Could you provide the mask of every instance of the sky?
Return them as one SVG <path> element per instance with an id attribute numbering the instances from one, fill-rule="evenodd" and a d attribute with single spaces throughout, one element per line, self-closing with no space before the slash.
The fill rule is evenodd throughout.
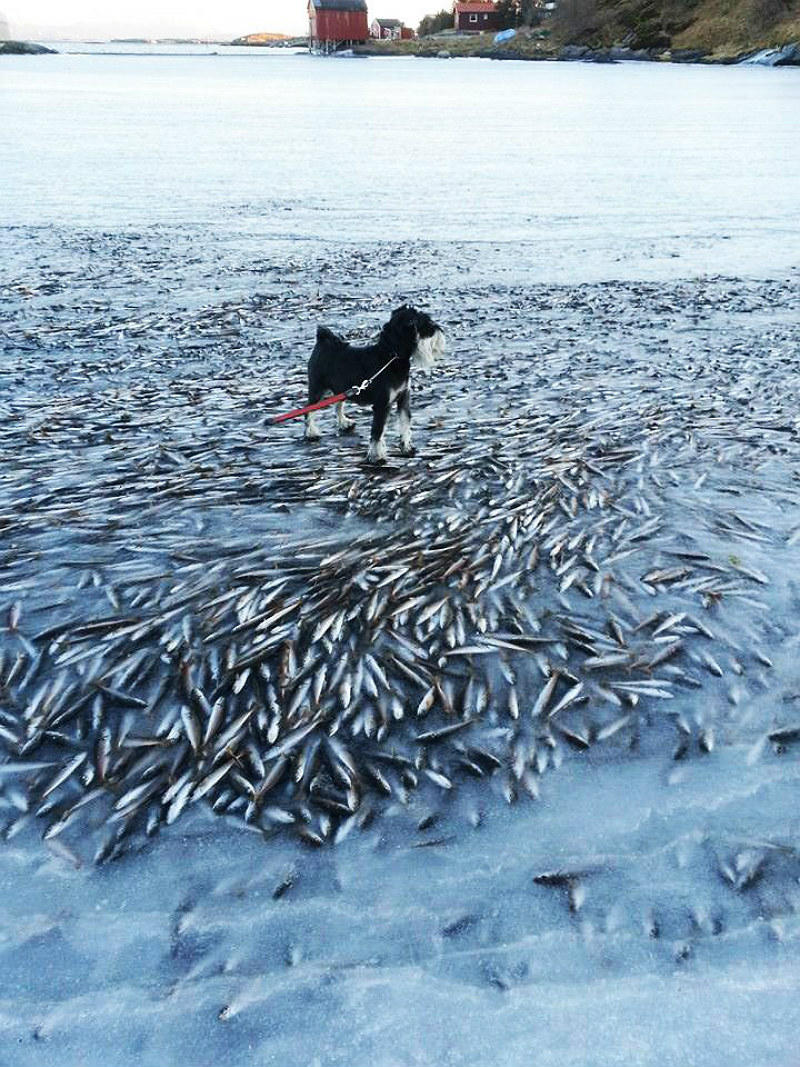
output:
<path id="1" fill-rule="evenodd" d="M 57 33 L 75 37 L 176 36 L 207 36 L 225 39 L 256 32 L 280 32 L 300 35 L 307 31 L 306 0 L 216 0 L 180 0 L 167 4 L 153 0 L 102 0 L 0 0 L 0 14 L 9 19 L 13 36 L 40 38 Z M 415 27 L 423 16 L 450 5 L 448 0 L 368 0 L 370 17 L 396 17 Z"/>

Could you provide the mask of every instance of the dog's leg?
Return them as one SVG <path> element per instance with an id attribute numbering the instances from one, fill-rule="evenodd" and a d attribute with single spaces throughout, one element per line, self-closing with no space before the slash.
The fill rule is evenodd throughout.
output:
<path id="1" fill-rule="evenodd" d="M 317 420 L 317 412 L 311 412 L 305 416 L 306 421 L 305 432 L 305 439 L 309 441 L 315 441 L 319 440 L 321 436 Z"/>
<path id="2" fill-rule="evenodd" d="M 402 455 L 407 456 L 415 455 L 416 451 L 412 443 L 410 401 L 410 394 L 408 388 L 397 397 L 397 407 L 400 438 L 400 450 Z"/>
<path id="3" fill-rule="evenodd" d="M 381 402 L 373 405 L 373 415 L 371 431 L 371 438 L 368 450 L 367 462 L 378 464 L 386 463 L 386 448 L 384 440 L 384 432 L 389 410 L 389 402 Z"/>
<path id="4" fill-rule="evenodd" d="M 339 433 L 344 434 L 351 433 L 355 428 L 355 421 L 344 414 L 344 401 L 337 404 L 337 416 Z"/>
<path id="5" fill-rule="evenodd" d="M 320 439 L 321 435 L 317 419 L 318 412 L 310 412 L 305 417 L 305 438 L 309 441 L 316 441 Z M 322 399 L 324 390 L 316 388 L 309 388 L 308 400 L 308 404 L 313 404 Z"/>
<path id="6" fill-rule="evenodd" d="M 318 349 L 319 342 L 313 353 L 308 365 L 308 383 L 307 404 L 312 405 L 318 403 L 326 392 L 318 367 L 319 359 Z M 320 439 L 321 435 L 317 420 L 317 412 L 310 412 L 305 417 L 305 438 L 309 441 L 316 441 Z"/>

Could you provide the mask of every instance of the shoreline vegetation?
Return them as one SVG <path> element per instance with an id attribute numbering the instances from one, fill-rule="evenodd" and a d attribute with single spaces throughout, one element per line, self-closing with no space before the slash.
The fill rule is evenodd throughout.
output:
<path id="1" fill-rule="evenodd" d="M 609 63 L 628 61 L 716 64 L 752 63 L 764 66 L 800 66 L 800 24 L 797 29 L 797 40 L 776 43 L 767 39 L 759 39 L 746 48 L 735 46 L 720 46 L 711 50 L 699 47 L 637 47 L 626 41 L 604 45 L 558 41 L 546 33 L 522 30 L 512 39 L 496 43 L 493 34 L 468 35 L 446 32 L 410 40 L 375 40 L 348 50 L 348 54 L 367 57 L 472 58 L 531 61 L 575 61 Z M 229 42 L 236 46 L 271 48 L 278 47 L 304 48 L 308 46 L 308 38 L 272 40 L 276 35 L 255 34 Z"/>
<path id="2" fill-rule="evenodd" d="M 745 16 L 714 21 L 705 13 L 706 3 L 692 23 L 677 33 L 668 32 L 681 22 L 670 23 L 662 11 L 659 29 L 639 21 L 629 12 L 599 24 L 596 19 L 579 33 L 574 14 L 553 17 L 552 26 L 533 28 L 521 27 L 512 38 L 496 42 L 494 33 L 464 34 L 449 30 L 409 40 L 373 40 L 347 50 L 347 54 L 366 57 L 473 58 L 528 61 L 573 61 L 607 63 L 633 61 L 725 65 L 742 63 L 773 67 L 800 66 L 800 13 L 786 18 L 756 34 Z M 202 42 L 240 47 L 297 49 L 308 47 L 308 38 L 256 32 L 227 42 Z M 0 41 L 0 55 L 32 55 L 57 54 L 57 50 L 38 43 L 23 41 Z M 202 43 L 197 41 L 128 39 L 113 43 L 172 44 Z M 592 0 L 562 0 L 562 7 L 587 2 Z M 747 0 L 750 6 L 764 4 L 772 0 Z M 618 32 L 627 25 L 627 33 Z M 674 0 L 678 5 L 688 0 Z"/>
<path id="3" fill-rule="evenodd" d="M 659 5 L 652 0 L 558 0 L 557 5 L 536 6 L 527 0 L 506 0 L 497 6 L 508 15 L 505 25 L 517 28 L 511 39 L 495 40 L 495 33 L 475 34 L 460 33 L 447 27 L 448 10 L 424 18 L 419 28 L 424 35 L 411 40 L 371 40 L 352 49 L 352 54 L 364 56 L 406 56 L 450 58 L 487 58 L 503 60 L 564 60 L 614 62 L 626 60 L 722 64 L 750 62 L 766 66 L 800 66 L 800 0 L 664 0 Z M 253 33 L 231 43 L 248 46 L 275 46 L 274 35 Z M 293 39 L 293 46 L 307 44 L 307 39 Z"/>
<path id="4" fill-rule="evenodd" d="M 640 46 L 628 36 L 620 44 L 578 43 L 560 40 L 548 31 L 519 30 L 514 38 L 496 44 L 494 34 L 460 34 L 448 31 L 410 40 L 374 40 L 348 50 L 348 54 L 369 57 L 412 56 L 422 58 L 484 58 L 500 60 L 541 61 L 575 61 L 609 63 L 632 61 L 716 64 L 751 63 L 766 66 L 800 66 L 800 24 L 797 25 L 795 40 L 776 41 L 764 36 L 754 40 L 745 48 L 735 45 L 721 45 L 713 49 L 685 46 Z M 231 41 L 232 45 L 259 48 L 290 47 L 308 47 L 308 38 L 290 38 L 278 39 L 278 35 L 254 34 Z"/>
<path id="5" fill-rule="evenodd" d="M 551 39 L 518 34 L 513 40 L 495 43 L 492 34 L 479 37 L 441 36 L 405 41 L 376 41 L 352 48 L 353 54 L 365 56 L 417 56 L 423 58 L 484 58 L 500 60 L 541 61 L 574 61 L 608 63 L 631 61 L 714 64 L 753 63 L 766 66 L 800 66 L 800 41 L 778 45 L 760 44 L 743 49 L 736 47 L 722 47 L 710 50 L 698 47 L 636 47 L 629 43 L 616 43 L 609 46 L 572 43 L 559 43 Z"/>

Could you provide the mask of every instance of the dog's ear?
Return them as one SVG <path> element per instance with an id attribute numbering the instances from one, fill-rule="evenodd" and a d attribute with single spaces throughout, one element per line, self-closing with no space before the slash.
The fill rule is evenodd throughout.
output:
<path id="1" fill-rule="evenodd" d="M 414 319 L 416 327 L 420 337 L 425 338 L 429 337 L 436 333 L 440 328 L 426 312 L 414 311 Z"/>
<path id="2" fill-rule="evenodd" d="M 410 356 L 413 351 L 417 341 L 416 319 L 414 311 L 407 305 L 403 305 L 393 312 L 388 323 L 383 328 L 381 334 L 384 341 L 391 346 L 396 353 L 406 358 Z"/>

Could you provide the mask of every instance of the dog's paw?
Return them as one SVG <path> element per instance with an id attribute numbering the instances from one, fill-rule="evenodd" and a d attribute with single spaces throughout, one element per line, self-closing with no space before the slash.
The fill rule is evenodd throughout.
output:
<path id="1" fill-rule="evenodd" d="M 306 433 L 304 436 L 304 440 L 309 443 L 318 443 L 321 439 L 321 434 L 317 432 L 318 433 Z"/>
<path id="2" fill-rule="evenodd" d="M 387 459 L 381 456 L 372 458 L 368 456 L 366 462 L 367 466 L 378 467 L 383 467 L 387 465 Z"/>
<path id="3" fill-rule="evenodd" d="M 408 446 L 400 445 L 400 454 L 405 457 L 414 457 L 417 453 L 417 449 L 412 445 L 406 445 Z"/>
<path id="4" fill-rule="evenodd" d="M 356 425 L 355 420 L 348 420 L 341 423 L 338 428 L 340 434 L 344 435 L 351 434 L 355 431 Z"/>
<path id="5" fill-rule="evenodd" d="M 367 453 L 367 464 L 384 465 L 387 460 L 387 454 L 385 444 L 382 439 L 380 442 L 371 441 Z"/>

